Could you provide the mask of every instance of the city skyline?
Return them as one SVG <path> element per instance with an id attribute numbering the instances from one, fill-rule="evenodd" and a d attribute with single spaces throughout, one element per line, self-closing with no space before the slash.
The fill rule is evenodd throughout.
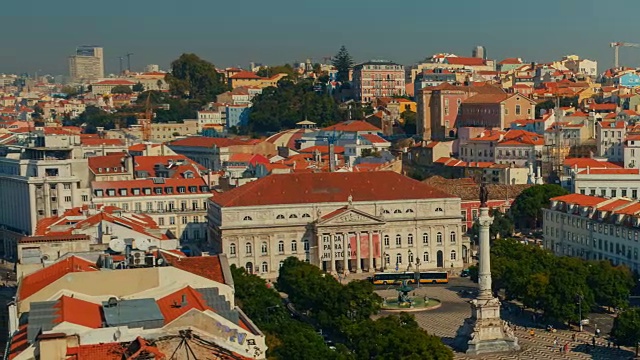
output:
<path id="1" fill-rule="evenodd" d="M 78 45 L 97 44 L 104 48 L 106 73 L 117 73 L 119 66 L 118 57 L 133 52 L 132 69 L 139 70 L 151 63 L 167 68 L 170 62 L 186 52 L 193 52 L 221 67 L 241 65 L 246 68 L 251 61 L 268 64 L 290 63 L 311 58 L 317 61 L 335 54 L 344 43 L 357 62 L 378 58 L 389 59 L 408 66 L 435 53 L 448 52 L 470 57 L 474 45 L 486 46 L 489 59 L 501 60 L 507 57 L 520 57 L 527 61 L 545 62 L 571 53 L 599 61 L 602 70 L 613 65 L 613 52 L 608 43 L 615 41 L 640 42 L 630 35 L 634 22 L 631 14 L 640 9 L 640 4 L 626 3 L 626 11 L 612 12 L 613 6 L 591 1 L 567 1 L 559 3 L 548 0 L 541 0 L 525 8 L 504 0 L 495 0 L 490 3 L 469 3 L 460 11 L 447 5 L 431 4 L 417 4 L 409 9 L 398 8 L 398 17 L 390 19 L 379 17 L 393 5 L 374 0 L 365 7 L 331 0 L 323 2 L 322 6 L 281 0 L 277 5 L 260 3 L 238 16 L 232 16 L 238 10 L 236 4 L 199 4 L 197 13 L 189 17 L 168 15 L 160 3 L 149 9 L 142 4 L 127 3 L 128 12 L 121 14 L 106 8 L 101 16 L 68 13 L 63 14 L 51 4 L 42 4 L 39 11 L 51 14 L 30 16 L 29 27 L 24 30 L 24 17 L 2 17 L 5 28 L 21 28 L 20 32 L 4 40 L 5 47 L 14 51 L 0 53 L 0 73 L 35 73 L 68 74 L 67 59 Z M 623 49 L 620 53 L 621 65 L 640 66 L 640 54 L 634 49 Z M 143 11 L 146 17 L 136 16 Z M 71 6 L 79 1 L 71 0 Z M 215 16 L 222 13 L 230 16 Z"/>

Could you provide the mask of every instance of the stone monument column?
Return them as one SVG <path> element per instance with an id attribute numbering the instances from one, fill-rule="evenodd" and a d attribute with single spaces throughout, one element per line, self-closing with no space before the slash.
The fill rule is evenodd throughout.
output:
<path id="1" fill-rule="evenodd" d="M 480 212 L 479 221 L 480 225 L 479 238 L 479 292 L 477 298 L 470 301 L 471 309 L 471 317 L 466 319 L 463 325 L 458 331 L 456 342 L 457 347 L 470 355 L 503 352 L 511 352 L 521 350 L 518 341 L 509 325 L 501 319 L 500 308 L 500 300 L 493 296 L 491 282 L 490 248 L 490 233 L 489 229 L 493 219 L 489 214 L 489 208 L 487 207 L 488 193 L 486 186 L 482 184 L 480 188 Z"/>

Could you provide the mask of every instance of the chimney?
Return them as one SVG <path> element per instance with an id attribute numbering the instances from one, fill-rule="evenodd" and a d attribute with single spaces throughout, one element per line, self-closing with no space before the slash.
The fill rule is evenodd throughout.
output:
<path id="1" fill-rule="evenodd" d="M 180 306 L 183 307 L 187 306 L 188 304 L 187 298 L 185 293 L 184 295 L 183 293 L 181 300 L 181 302 Z"/>
<path id="2" fill-rule="evenodd" d="M 586 171 L 587 169 L 587 174 L 590 174 L 590 166 L 587 166 Z"/>

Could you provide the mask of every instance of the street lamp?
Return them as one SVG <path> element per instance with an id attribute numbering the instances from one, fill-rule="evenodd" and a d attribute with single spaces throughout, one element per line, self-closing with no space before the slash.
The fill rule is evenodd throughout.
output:
<path id="1" fill-rule="evenodd" d="M 579 331 L 582 332 L 583 330 L 582 311 L 581 305 L 582 299 L 583 298 L 581 294 L 576 294 L 577 299 L 579 307 Z"/>
<path id="2" fill-rule="evenodd" d="M 420 269 L 419 271 L 420 265 L 420 261 L 419 256 L 416 260 L 416 276 L 417 288 L 421 287 L 420 286 Z"/>

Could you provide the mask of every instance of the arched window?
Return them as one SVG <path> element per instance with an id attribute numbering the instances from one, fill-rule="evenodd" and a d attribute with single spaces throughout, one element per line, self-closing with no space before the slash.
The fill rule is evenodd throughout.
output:
<path id="1" fill-rule="evenodd" d="M 443 211 L 444 210 L 440 207 L 439 207 L 435 209 L 435 212 L 438 213 L 442 213 Z"/>
<path id="2" fill-rule="evenodd" d="M 422 236 L 422 238 L 423 244 L 427 245 L 429 241 L 429 235 L 427 233 L 423 233 Z"/>
<path id="3" fill-rule="evenodd" d="M 395 238 L 396 247 L 397 246 L 401 246 L 401 235 L 399 234 L 397 234 Z"/>
<path id="4" fill-rule="evenodd" d="M 261 247 L 261 251 L 263 255 L 266 255 L 268 252 L 268 246 L 267 242 L 262 242 Z"/>
<path id="5" fill-rule="evenodd" d="M 386 209 L 381 212 L 384 214 L 390 214 L 389 210 L 386 210 Z"/>
<path id="6" fill-rule="evenodd" d="M 450 257 L 451 260 L 456 260 L 456 252 L 455 250 L 451 250 Z"/>
<path id="7" fill-rule="evenodd" d="M 440 232 L 438 232 L 436 236 L 436 240 L 438 244 L 442 244 L 443 239 L 442 238 L 442 233 Z"/>
<path id="8" fill-rule="evenodd" d="M 236 244 L 234 243 L 230 243 L 229 250 L 230 255 L 236 255 Z"/>
<path id="9" fill-rule="evenodd" d="M 386 264 L 390 264 L 390 258 L 389 254 L 385 254 L 385 262 Z"/>
<path id="10" fill-rule="evenodd" d="M 280 214 L 278 215 L 277 215 L 276 219 L 285 219 L 284 215 Z"/>
<path id="11" fill-rule="evenodd" d="M 282 261 L 280 261 L 279 264 L 279 268 L 281 268 L 282 267 L 284 262 Z"/>
<path id="12" fill-rule="evenodd" d="M 414 256 L 412 252 L 409 252 L 408 255 L 408 261 L 409 263 L 413 263 L 414 261 Z"/>
<path id="13" fill-rule="evenodd" d="M 309 245 L 309 241 L 306 239 L 304 239 L 303 242 L 303 247 L 305 252 L 309 252 L 310 249 Z"/>
<path id="14" fill-rule="evenodd" d="M 429 261 L 429 254 L 428 252 L 424 252 L 423 255 L 423 262 L 428 263 Z"/>
<path id="15" fill-rule="evenodd" d="M 304 213 L 302 216 L 302 218 L 308 218 L 311 216 L 307 213 Z"/>
<path id="16" fill-rule="evenodd" d="M 450 239 L 451 243 L 455 243 L 456 241 L 456 233 L 453 231 L 451 231 L 450 234 Z"/>
<path id="17" fill-rule="evenodd" d="M 406 213 L 412 213 L 415 212 L 411 209 L 408 209 L 407 208 Z"/>
<path id="18" fill-rule="evenodd" d="M 407 236 L 408 241 L 408 245 L 412 246 L 413 244 L 413 236 L 412 234 L 408 234 L 408 238 Z"/>
<path id="19" fill-rule="evenodd" d="M 293 253 L 297 252 L 297 244 L 296 240 L 292 240 L 291 245 L 291 250 Z"/>
<path id="20" fill-rule="evenodd" d="M 252 244 L 249 242 L 248 241 L 245 245 L 245 250 L 246 254 L 250 255 L 252 252 Z"/>
<path id="21" fill-rule="evenodd" d="M 385 246 L 389 246 L 390 240 L 389 236 L 388 235 L 384 235 L 383 240 L 384 238 L 384 244 Z"/>
<path id="22" fill-rule="evenodd" d="M 253 219 L 249 216 L 246 216 L 242 219 L 245 221 L 250 221 Z"/>
<path id="23" fill-rule="evenodd" d="M 280 240 L 278 243 L 278 252 L 281 254 L 285 253 L 284 252 L 284 241 Z"/>
<path id="24" fill-rule="evenodd" d="M 245 265 L 245 269 L 249 274 L 253 274 L 253 264 L 251 262 L 247 262 Z"/>
<path id="25" fill-rule="evenodd" d="M 402 264 L 402 255 L 401 253 L 397 253 L 396 258 L 396 264 Z"/>
<path id="26" fill-rule="evenodd" d="M 267 262 L 263 262 L 261 266 L 262 273 L 267 273 L 268 271 L 268 264 Z"/>
<path id="27" fill-rule="evenodd" d="M 399 214 L 403 212 L 399 209 L 395 209 L 397 210 L 394 210 L 394 214 Z"/>
<path id="28" fill-rule="evenodd" d="M 292 214 L 288 217 L 291 218 L 297 218 L 297 215 L 293 214 Z"/>

